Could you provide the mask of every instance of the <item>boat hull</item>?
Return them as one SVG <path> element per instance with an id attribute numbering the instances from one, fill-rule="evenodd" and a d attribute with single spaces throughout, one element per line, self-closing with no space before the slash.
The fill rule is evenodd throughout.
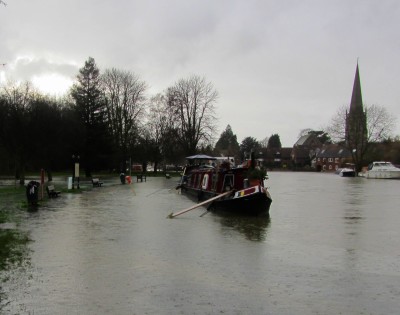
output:
<path id="1" fill-rule="evenodd" d="M 394 166 L 392 163 L 383 161 L 377 161 L 370 164 L 367 171 L 365 176 L 366 178 L 377 179 L 400 179 L 400 169 Z"/>
<path id="2" fill-rule="evenodd" d="M 255 186 L 234 192 L 230 195 L 209 203 L 208 210 L 229 212 L 246 215 L 260 215 L 264 214 L 268 215 L 272 200 L 268 191 L 264 188 L 260 186 Z M 212 192 L 204 191 L 182 187 L 182 193 L 195 197 L 199 201 L 203 201 L 219 195 Z"/>
<path id="3" fill-rule="evenodd" d="M 376 179 L 400 179 L 400 171 L 368 171 L 366 174 L 365 178 Z"/>
<path id="4" fill-rule="evenodd" d="M 343 170 L 338 174 L 342 177 L 355 177 L 356 175 L 356 174 L 355 170 Z"/>

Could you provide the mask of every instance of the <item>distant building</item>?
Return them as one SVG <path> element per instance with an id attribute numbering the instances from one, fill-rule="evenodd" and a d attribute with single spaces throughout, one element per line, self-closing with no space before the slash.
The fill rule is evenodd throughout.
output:
<path id="1" fill-rule="evenodd" d="M 317 151 L 315 158 L 313 162 L 317 171 L 321 171 L 334 172 L 339 168 L 345 167 L 346 163 L 350 163 L 352 161 L 351 154 L 349 150 L 337 144 L 327 144 L 329 145 L 324 145 L 321 149 Z"/>
<path id="2" fill-rule="evenodd" d="M 356 150 L 353 152 L 362 152 L 365 148 L 367 144 L 368 139 L 367 128 L 367 115 L 363 107 L 361 88 L 358 62 L 357 64 L 356 71 L 354 81 L 352 95 L 350 104 L 350 108 L 348 112 L 346 111 L 345 141 L 345 146 L 351 150 Z"/>
<path id="3" fill-rule="evenodd" d="M 315 156 L 316 150 L 322 146 L 322 144 L 315 133 L 310 133 L 301 137 L 300 137 L 294 145 L 291 151 L 291 157 L 294 167 L 303 167 L 307 165 L 311 166 L 311 161 Z"/>
<path id="4" fill-rule="evenodd" d="M 277 168 L 290 169 L 292 165 L 291 154 L 292 148 L 271 148 L 273 149 L 268 149 L 263 152 L 263 160 L 265 165 L 270 168 Z"/>

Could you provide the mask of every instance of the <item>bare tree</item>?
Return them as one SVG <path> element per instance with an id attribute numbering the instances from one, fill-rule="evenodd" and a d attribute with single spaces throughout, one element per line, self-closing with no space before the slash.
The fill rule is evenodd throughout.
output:
<path id="1" fill-rule="evenodd" d="M 396 118 L 387 111 L 384 107 L 377 105 L 372 105 L 366 107 L 367 121 L 367 136 L 368 142 L 380 142 L 392 137 L 393 131 L 396 125 Z M 337 143 L 344 142 L 346 139 L 346 133 L 345 129 L 346 123 L 346 115 L 347 107 L 343 105 L 332 118 L 330 125 L 325 129 L 330 135 L 333 141 Z"/>
<path id="2" fill-rule="evenodd" d="M 167 94 L 168 106 L 171 108 L 176 120 L 175 120 L 178 139 L 185 154 L 191 154 L 195 153 L 200 144 L 204 146 L 212 141 L 215 129 L 215 105 L 218 95 L 212 84 L 208 82 L 203 78 L 195 75 L 187 79 L 182 79 L 173 86 L 168 89 Z"/>
<path id="3" fill-rule="evenodd" d="M 154 172 L 157 172 L 158 167 L 161 162 L 165 164 L 169 152 L 174 151 L 176 137 L 172 136 L 172 131 L 174 126 L 173 121 L 174 119 L 172 115 L 171 110 L 167 105 L 166 97 L 162 94 L 158 94 L 150 98 L 147 109 L 148 109 L 146 125 L 141 133 L 142 149 L 146 153 L 145 157 L 147 162 L 148 161 L 154 162 Z M 175 150 L 174 156 L 176 159 L 177 153 Z"/>
<path id="4" fill-rule="evenodd" d="M 269 140 L 269 138 L 267 135 L 265 138 L 260 141 L 259 142 L 262 148 L 267 148 Z"/>
<path id="5" fill-rule="evenodd" d="M 393 136 L 393 132 L 396 126 L 396 118 L 387 111 L 384 107 L 377 105 L 374 105 L 367 107 L 367 120 L 368 138 L 369 142 L 380 142 L 388 139 Z"/>
<path id="6" fill-rule="evenodd" d="M 396 118 L 389 113 L 386 108 L 378 105 L 371 105 L 366 107 L 366 116 L 367 132 L 366 139 L 350 139 L 348 133 L 346 133 L 346 128 L 347 106 L 342 106 L 332 118 L 330 125 L 325 129 L 330 136 L 333 142 L 340 144 L 351 152 L 353 161 L 359 170 L 366 154 L 370 148 L 370 144 L 385 141 L 391 137 L 396 124 Z"/>
<path id="7" fill-rule="evenodd" d="M 146 83 L 140 79 L 137 75 L 131 72 L 114 69 L 106 70 L 102 77 L 102 85 L 104 94 L 106 101 L 106 109 L 109 126 L 112 132 L 112 135 L 116 145 L 120 152 L 120 156 L 121 162 L 125 163 L 129 149 L 133 143 L 134 139 L 134 135 L 138 128 L 140 123 L 140 118 L 144 115 L 146 98 L 145 94 L 147 87 Z"/>

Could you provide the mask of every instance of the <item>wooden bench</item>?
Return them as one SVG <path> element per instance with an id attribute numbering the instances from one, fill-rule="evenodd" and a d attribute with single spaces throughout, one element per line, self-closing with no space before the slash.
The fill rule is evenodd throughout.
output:
<path id="1" fill-rule="evenodd" d="M 146 183 L 146 174 L 139 174 L 135 176 L 137 177 L 137 183 L 140 179 L 141 182 L 143 182 L 143 178 Z"/>
<path id="2" fill-rule="evenodd" d="M 100 182 L 99 179 L 100 178 L 92 178 L 92 181 L 93 187 L 101 187 L 103 183 L 104 182 Z"/>
<path id="3" fill-rule="evenodd" d="M 48 194 L 49 198 L 58 197 L 61 192 L 62 191 L 56 191 L 54 185 L 50 185 L 46 187 L 46 190 Z"/>

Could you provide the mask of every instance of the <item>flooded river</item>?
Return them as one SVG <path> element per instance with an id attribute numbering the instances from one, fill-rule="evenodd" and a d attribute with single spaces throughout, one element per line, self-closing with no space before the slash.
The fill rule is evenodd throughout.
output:
<path id="1" fill-rule="evenodd" d="M 36 212 L 19 210 L 21 217 L 17 228 L 29 235 L 27 263 L 3 276 L 1 313 L 12 314 L 275 314 L 400 314 L 400 181 L 344 178 L 332 174 L 271 172 L 267 182 L 273 199 L 269 218 L 238 217 L 212 213 L 200 217 L 206 208 L 199 208 L 172 219 L 166 219 L 167 215 L 193 205 L 193 201 L 174 190 L 175 179 L 147 178 L 147 182 L 128 185 L 108 185 L 80 194 L 64 194 L 59 198 L 49 201 Z"/>

